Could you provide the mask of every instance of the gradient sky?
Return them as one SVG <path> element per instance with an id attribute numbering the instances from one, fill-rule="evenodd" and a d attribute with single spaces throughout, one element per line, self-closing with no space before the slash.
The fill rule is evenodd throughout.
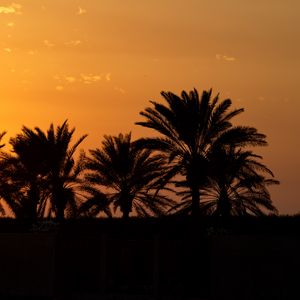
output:
<path id="1" fill-rule="evenodd" d="M 20 131 L 23 124 L 30 127 L 37 126 L 46 129 L 52 121 L 58 125 L 67 118 L 79 135 L 88 132 L 89 136 L 83 145 L 86 149 L 100 146 L 103 135 L 132 131 L 135 138 L 150 134 L 149 130 L 135 126 L 134 122 L 142 119 L 137 114 L 147 106 L 150 99 L 160 101 L 160 91 L 169 90 L 176 93 L 194 88 L 200 90 L 213 88 L 214 93 L 220 92 L 221 98 L 231 97 L 235 107 L 245 107 L 245 113 L 236 121 L 241 124 L 254 126 L 267 135 L 269 147 L 256 151 L 264 156 L 264 161 L 274 172 L 281 185 L 272 189 L 273 201 L 282 214 L 300 212 L 300 180 L 298 176 L 300 164 L 298 131 L 300 127 L 299 109 L 300 65 L 300 0 L 255 0 L 251 1 L 231 0 L 86 0 L 82 1 L 68 0 L 16 0 L 16 2 L 0 1 L 0 131 L 8 131 L 6 140 Z"/>

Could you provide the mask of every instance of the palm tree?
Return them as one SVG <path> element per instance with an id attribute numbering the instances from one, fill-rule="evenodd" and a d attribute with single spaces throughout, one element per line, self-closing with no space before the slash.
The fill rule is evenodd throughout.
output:
<path id="1" fill-rule="evenodd" d="M 74 216 L 78 207 L 78 201 L 81 195 L 79 192 L 83 188 L 84 184 L 82 175 L 85 168 L 85 156 L 84 152 L 81 152 L 76 162 L 74 156 L 78 147 L 88 135 L 81 136 L 72 146 L 71 141 L 76 128 L 69 129 L 67 122 L 66 120 L 62 125 L 57 127 L 56 132 L 53 126 L 52 123 L 46 135 L 41 132 L 39 134 L 44 140 L 46 147 L 48 150 L 47 156 L 48 168 L 47 181 L 49 185 L 49 199 L 53 210 L 58 220 L 62 220 L 65 216 L 65 212 L 70 216 Z"/>
<path id="2" fill-rule="evenodd" d="M 1 196 L 7 204 L 16 217 L 34 220 L 38 219 L 38 208 L 41 202 L 42 196 L 42 191 L 40 188 L 41 180 L 45 173 L 43 167 L 42 149 L 39 148 L 37 141 L 32 135 L 32 131 L 25 127 L 22 128 L 23 133 L 18 135 L 14 138 L 9 139 L 12 147 L 13 154 L 6 152 L 1 152 L 1 163 L 0 167 L 1 171 Z"/>
<path id="3" fill-rule="evenodd" d="M 1 200 L 5 202 L 6 206 L 15 217 L 19 219 L 26 219 L 35 220 L 37 217 L 36 208 L 38 204 L 33 192 L 30 192 L 30 188 L 34 189 L 33 185 L 30 184 L 30 180 L 28 176 L 25 177 L 25 173 L 23 171 L 22 166 L 12 159 L 12 157 L 7 154 L 2 153 L 1 157 L 0 170 L 1 181 L 0 186 L 0 192 Z M 17 168 L 18 164 L 18 174 L 13 173 Z"/>
<path id="4" fill-rule="evenodd" d="M 11 195 L 11 191 L 13 188 L 14 186 L 10 184 L 12 183 L 7 182 L 3 172 L 4 170 L 3 165 L 1 160 L 0 163 L 0 179 L 1 177 L 0 184 L 0 199 L 2 200 L 0 203 L 0 214 L 3 216 L 7 215 L 7 213 L 5 207 L 8 207 L 11 211 L 13 206 L 14 209 L 18 208 L 14 205 L 14 201 L 11 201 L 11 197 L 8 197 L 8 195 Z M 1 133 L 0 134 L 0 142 L 4 136 L 6 133 L 7 132 L 3 132 Z M 2 148 L 6 145 L 4 144 L 0 144 L 0 148 Z M 3 204 L 3 200 L 4 201 L 6 205 Z"/>
<path id="5" fill-rule="evenodd" d="M 80 176 L 84 169 L 84 153 L 81 154 L 75 163 L 74 155 L 77 148 L 86 137 L 86 135 L 79 138 L 72 147 L 71 140 L 74 134 L 75 128 L 70 129 L 66 120 L 62 125 L 57 127 L 55 131 L 53 123 L 45 134 L 38 126 L 33 130 L 26 127 L 21 128 L 23 132 L 10 140 L 14 154 L 3 153 L 3 163 L 7 182 L 11 182 L 16 188 L 11 194 L 11 199 L 15 199 L 15 195 L 23 194 L 19 206 L 28 207 L 30 208 L 29 218 L 34 219 L 48 215 L 54 214 L 58 220 L 62 220 L 66 214 L 73 215 L 77 209 L 77 205 L 78 197 L 77 192 L 83 182 Z"/>
<path id="6" fill-rule="evenodd" d="M 277 214 L 277 210 L 272 203 L 268 187 L 270 185 L 279 184 L 279 181 L 275 180 L 272 171 L 259 161 L 262 157 L 253 153 L 252 151 L 245 151 L 240 148 L 236 148 L 231 146 L 226 146 L 218 149 L 214 149 L 210 162 L 211 170 L 209 178 L 209 184 L 202 189 L 203 200 L 200 205 L 201 213 L 205 215 L 223 216 L 224 217 L 233 216 L 252 215 L 261 216 L 269 212 Z M 184 190 L 179 193 L 183 197 L 183 201 L 172 209 L 178 214 L 187 213 L 191 210 L 191 196 L 188 190 Z M 179 185 L 184 186 L 184 182 L 179 183 Z"/>
<path id="7" fill-rule="evenodd" d="M 131 212 L 134 211 L 140 216 L 151 215 L 160 215 L 174 203 L 164 195 L 158 192 L 162 188 L 160 180 L 164 174 L 165 162 L 162 156 L 158 154 L 154 154 L 150 150 L 137 147 L 137 143 L 131 141 L 131 133 L 125 135 L 121 134 L 117 136 L 104 136 L 104 140 L 102 143 L 102 149 L 90 150 L 91 157 L 88 160 L 87 167 L 90 171 L 86 177 L 88 181 L 101 187 L 107 190 L 106 196 L 109 203 L 112 203 L 115 209 L 119 208 L 124 218 L 128 218 Z"/>
<path id="8" fill-rule="evenodd" d="M 231 109 L 232 103 L 230 99 L 219 101 L 219 95 L 212 97 L 212 90 L 203 92 L 200 99 L 197 90 L 193 89 L 189 94 L 183 90 L 180 97 L 170 92 L 162 92 L 161 94 L 168 105 L 164 105 L 151 100 L 153 107 L 149 107 L 140 113 L 146 120 L 142 122 L 137 122 L 136 124 L 156 130 L 161 137 L 141 139 L 141 143 L 148 148 L 161 151 L 167 155 L 172 165 L 170 177 L 180 174 L 185 177 L 187 183 L 191 193 L 192 201 L 192 214 L 198 217 L 200 210 L 200 188 L 204 186 L 208 183 L 209 162 L 209 152 L 214 145 L 226 145 L 243 146 L 250 145 L 254 146 L 259 145 L 266 145 L 265 135 L 258 133 L 256 129 L 252 127 L 233 126 L 231 119 L 243 112 L 243 109 Z"/>
<path id="9" fill-rule="evenodd" d="M 96 217 L 101 216 L 101 213 L 105 215 L 107 217 L 112 217 L 112 212 L 110 207 L 111 201 L 111 200 L 106 194 L 101 191 L 95 186 L 91 185 L 91 186 L 86 186 L 85 191 L 87 195 L 86 197 L 86 201 L 83 202 L 79 208 L 79 215 L 85 217 Z"/>

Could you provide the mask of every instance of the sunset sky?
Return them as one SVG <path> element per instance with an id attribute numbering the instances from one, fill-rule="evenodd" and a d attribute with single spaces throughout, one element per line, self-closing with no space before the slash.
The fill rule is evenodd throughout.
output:
<path id="1" fill-rule="evenodd" d="M 200 91 L 211 88 L 223 98 L 232 98 L 235 107 L 245 107 L 245 113 L 237 119 L 237 123 L 254 126 L 267 135 L 269 144 L 267 148 L 257 151 L 264 156 L 264 161 L 274 172 L 281 185 L 272 189 L 272 198 L 280 213 L 289 214 L 300 212 L 300 142 L 299 138 L 300 120 L 299 112 L 300 62 L 300 0 L 255 0 L 251 1 L 229 0 L 89 0 L 82 1 L 68 0 L 16 0 L 16 2 L 0 1 L 0 131 L 8 131 L 6 140 L 20 131 L 22 126 L 47 128 L 51 122 L 59 124 L 68 119 L 71 126 L 75 126 L 78 136 L 88 132 L 89 136 L 83 145 L 84 149 L 99 147 L 104 134 L 115 134 L 132 131 L 135 138 L 150 134 L 149 130 L 138 127 L 133 123 L 141 119 L 138 113 L 148 105 L 150 100 L 161 101 L 160 92 L 165 89 L 176 93 L 196 87 Z"/>

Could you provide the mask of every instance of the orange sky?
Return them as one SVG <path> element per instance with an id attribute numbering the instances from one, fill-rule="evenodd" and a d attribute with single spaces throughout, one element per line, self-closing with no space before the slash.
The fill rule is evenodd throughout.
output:
<path id="1" fill-rule="evenodd" d="M 83 1 L 67 0 L 16 0 L 16 2 L 0 1 L 0 131 L 8 130 L 7 138 L 20 131 L 22 125 L 37 126 L 46 129 L 51 122 L 58 124 L 68 118 L 71 125 L 76 126 L 78 134 L 89 133 L 89 137 L 84 144 L 85 149 L 99 146 L 103 135 L 132 131 L 135 138 L 150 132 L 135 126 L 134 122 L 140 119 L 138 113 L 147 106 L 150 99 L 160 100 L 160 90 L 170 90 L 177 93 L 184 89 L 188 90 L 195 87 L 200 91 L 212 87 L 216 93 L 220 92 L 222 98 L 231 97 L 235 107 L 244 107 L 247 111 L 237 120 L 242 124 L 253 125 L 268 136 L 269 147 L 258 152 L 264 155 L 264 162 L 273 170 L 282 185 L 272 189 L 273 201 L 282 213 L 296 213 L 300 211 L 300 180 L 298 176 L 300 166 L 298 129 L 300 128 L 298 89 L 300 85 L 300 21 L 299 16 L 300 4 L 299 0 L 255 0 L 251 1 L 229 0 L 87 0 Z"/>

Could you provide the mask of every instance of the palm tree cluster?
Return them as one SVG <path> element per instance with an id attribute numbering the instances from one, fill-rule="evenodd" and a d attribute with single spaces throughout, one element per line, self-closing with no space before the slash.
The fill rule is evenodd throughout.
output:
<path id="1" fill-rule="evenodd" d="M 161 92 L 166 104 L 150 101 L 151 105 L 139 114 L 145 119 L 135 124 L 153 129 L 159 136 L 150 138 L 141 138 L 133 141 L 130 133 L 116 136 L 104 136 L 101 147 L 77 154 L 77 149 L 88 135 L 84 135 L 72 144 L 75 128 L 70 129 L 67 121 L 55 128 L 52 123 L 46 133 L 37 127 L 33 129 L 23 127 L 22 132 L 10 140 L 11 152 L 2 150 L 0 161 L 0 212 L 3 216 L 9 210 L 14 217 L 35 220 L 42 218 L 55 218 L 60 221 L 66 218 L 122 215 L 125 219 L 131 215 L 144 216 L 159 216 L 167 214 L 190 214 L 195 217 L 203 215 L 229 216 L 234 215 L 263 215 L 277 212 L 271 200 L 267 186 L 278 183 L 270 169 L 262 163 L 262 157 L 253 152 L 254 147 L 267 145 L 266 136 L 252 127 L 234 125 L 231 119 L 243 112 L 243 109 L 232 109 L 231 99 L 221 101 L 218 95 L 213 98 L 211 90 L 203 92 L 201 97 L 195 89 L 188 93 L 183 91 L 180 96 L 170 92 Z"/>

